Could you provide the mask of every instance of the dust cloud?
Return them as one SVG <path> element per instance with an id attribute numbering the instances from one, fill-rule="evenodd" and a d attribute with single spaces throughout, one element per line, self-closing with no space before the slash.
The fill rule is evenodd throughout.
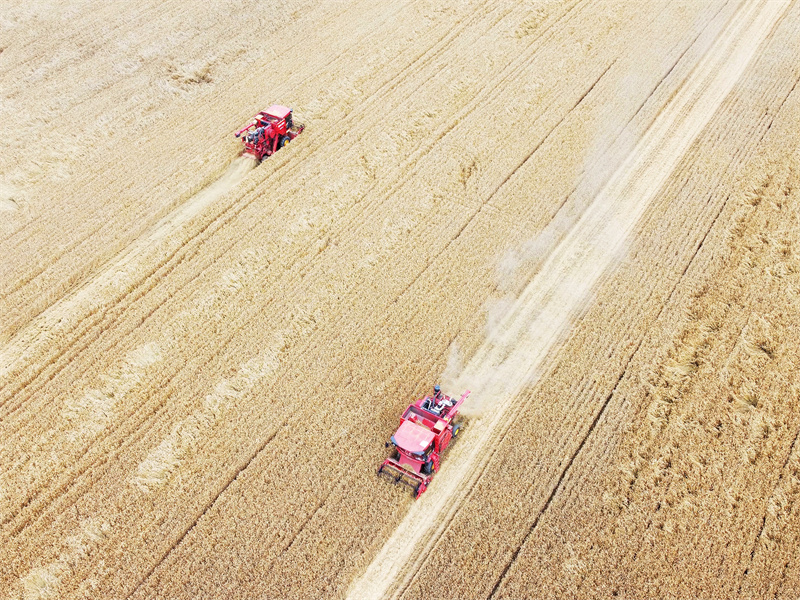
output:
<path id="1" fill-rule="evenodd" d="M 484 350 L 491 348 L 494 356 L 503 358 L 490 369 L 472 362 L 466 365 L 456 374 L 450 361 L 442 380 L 453 390 L 470 389 L 474 392 L 462 407 L 462 414 L 470 418 L 478 418 L 523 387 L 534 383 L 540 375 L 538 351 L 530 356 L 522 339 L 537 335 L 530 329 L 540 318 L 545 307 L 536 308 L 522 306 L 524 289 L 534 282 L 548 259 L 558 252 L 559 247 L 591 206 L 597 202 L 609 204 L 613 199 L 599 193 L 631 155 L 644 132 L 642 124 L 636 123 L 623 113 L 609 110 L 598 123 L 591 142 L 586 147 L 582 170 L 571 194 L 539 233 L 520 246 L 508 251 L 498 259 L 495 272 L 497 288 L 501 296 L 490 299 L 485 308 L 486 318 Z M 575 319 L 591 289 L 581 285 L 572 287 L 570 300 L 562 306 L 563 314 L 553 316 L 555 321 L 566 324 Z M 637 97 L 648 97 L 645 80 L 636 70 L 621 77 L 614 93 Z"/>

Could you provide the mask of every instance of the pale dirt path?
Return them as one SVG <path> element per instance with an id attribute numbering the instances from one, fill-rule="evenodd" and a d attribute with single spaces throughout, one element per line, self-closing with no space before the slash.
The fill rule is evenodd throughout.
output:
<path id="1" fill-rule="evenodd" d="M 200 191 L 155 225 L 152 230 L 132 244 L 122 255 L 113 261 L 78 290 L 54 304 L 18 333 L 0 352 L 0 381 L 20 365 L 36 357 L 56 338 L 74 328 L 82 319 L 105 306 L 113 303 L 121 295 L 135 286 L 148 265 L 158 264 L 187 242 L 191 234 L 188 225 L 192 219 L 236 187 L 257 164 L 252 158 L 243 156 L 234 160 L 225 172 L 214 182 Z"/>
<path id="2" fill-rule="evenodd" d="M 551 255 L 497 328 L 452 384 L 453 390 L 469 386 L 483 405 L 492 409 L 471 424 L 469 434 L 461 440 L 432 487 L 412 508 L 362 576 L 352 586 L 347 597 L 355 599 L 400 596 L 489 461 L 494 440 L 502 437 L 516 415 L 513 400 L 523 387 L 535 380 L 546 356 L 554 349 L 576 314 L 580 312 L 602 275 L 616 262 L 633 227 L 679 161 L 724 100 L 789 4 L 785 2 L 748 2 L 739 9 L 672 101 L 667 105 L 630 156 Z"/>

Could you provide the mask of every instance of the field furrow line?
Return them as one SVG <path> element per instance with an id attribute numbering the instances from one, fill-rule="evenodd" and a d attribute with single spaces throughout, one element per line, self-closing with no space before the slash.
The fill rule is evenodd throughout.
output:
<path id="1" fill-rule="evenodd" d="M 768 500 L 767 506 L 761 520 L 760 526 L 756 531 L 752 542 L 747 565 L 744 570 L 737 591 L 737 595 L 741 595 L 742 589 L 753 564 L 756 552 L 766 528 L 769 515 L 769 503 L 774 497 L 784 479 L 785 474 L 790 461 L 795 453 L 798 439 L 800 439 L 800 429 L 794 437 L 780 471 L 771 496 Z"/>
<path id="2" fill-rule="evenodd" d="M 125 253 L 74 294 L 54 304 L 14 337 L 8 345 L 0 351 L 0 381 L 21 368 L 21 363 L 31 363 L 48 348 L 56 337 L 68 335 L 70 331 L 81 328 L 86 317 L 98 313 L 112 300 L 128 294 L 142 281 L 159 269 L 186 242 L 180 235 L 195 216 L 235 187 L 256 164 L 252 159 L 241 157 L 233 162 L 224 175 L 216 182 L 192 198 L 178 210 L 164 219 L 145 237 L 136 241 Z M 142 279 L 141 271 L 147 273 Z"/>
<path id="3" fill-rule="evenodd" d="M 609 404 L 620 383 L 626 374 L 629 365 L 638 352 L 644 339 L 642 336 L 628 359 L 615 383 L 600 408 L 587 431 L 565 465 L 542 508 L 537 513 L 533 522 L 514 551 L 491 590 L 487 598 L 492 599 L 505 579 L 506 575 L 511 567 L 516 561 L 518 555 L 537 526 L 542 516 L 548 509 L 554 498 L 561 488 L 565 478 L 575 460 L 591 436 Z"/>
<path id="4" fill-rule="evenodd" d="M 506 422 L 513 398 L 536 377 L 536 371 L 553 343 L 560 338 L 582 309 L 602 274 L 616 262 L 632 229 L 677 164 L 727 96 L 787 6 L 788 2 L 744 3 L 676 95 L 662 111 L 627 160 L 596 197 L 590 207 L 555 250 L 515 304 L 507 317 L 459 375 L 457 388 L 470 386 L 494 411 L 472 427 L 471 432 L 439 476 L 437 486 L 415 503 L 361 578 L 349 590 L 350 598 L 372 598 L 393 595 L 415 576 L 405 569 L 412 556 L 419 556 L 421 547 L 429 546 L 435 529 L 444 526 L 442 517 L 463 499 L 458 490 L 471 487 L 472 474 L 491 448 L 496 432 Z"/>
<path id="5" fill-rule="evenodd" d="M 237 478 L 268 445 L 277 435 L 280 430 L 287 425 L 284 423 L 276 427 L 274 431 L 268 436 L 256 452 L 250 455 L 248 459 L 236 469 L 233 475 L 203 508 L 190 524 L 178 537 L 161 557 L 160 559 L 153 563 L 144 576 L 126 597 L 126 599 L 134 595 L 154 572 L 167 558 L 172 551 L 180 545 L 182 541 L 186 538 L 206 513 L 212 508 L 219 498 L 230 486 Z"/>
<path id="6" fill-rule="evenodd" d="M 430 257 L 427 263 L 398 295 L 395 301 L 411 289 L 414 285 L 434 263 L 438 258 L 445 255 L 452 246 L 490 203 L 493 197 L 499 192 L 558 129 L 591 92 L 599 82 L 609 71 L 616 61 L 612 61 L 607 68 L 603 70 L 572 107 L 562 117 L 555 126 L 548 130 L 542 139 L 537 142 L 531 152 L 512 168 L 503 180 L 486 196 L 482 200 L 465 221 L 461 227 L 436 254 Z"/>

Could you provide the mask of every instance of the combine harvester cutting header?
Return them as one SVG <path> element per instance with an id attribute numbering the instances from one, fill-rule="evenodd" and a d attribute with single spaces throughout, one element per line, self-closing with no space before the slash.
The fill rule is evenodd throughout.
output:
<path id="1" fill-rule="evenodd" d="M 304 130 L 304 125 L 293 122 L 292 109 L 279 105 L 273 105 L 255 115 L 249 124 L 236 133 L 235 137 L 242 139 L 245 147 L 243 154 L 252 156 L 259 161 L 273 154 L 287 143 L 297 137 Z"/>
<path id="2" fill-rule="evenodd" d="M 391 444 L 394 449 L 393 455 L 385 460 L 377 471 L 379 475 L 383 474 L 391 477 L 395 483 L 400 482 L 413 487 L 415 499 L 425 492 L 435 473 L 439 470 L 442 453 L 459 434 L 462 425 L 453 423 L 459 408 L 470 393 L 469 389 L 457 400 L 441 393 L 440 387 L 436 384 L 433 396 L 426 396 L 409 405 L 402 416 L 400 426 L 391 438 Z"/>

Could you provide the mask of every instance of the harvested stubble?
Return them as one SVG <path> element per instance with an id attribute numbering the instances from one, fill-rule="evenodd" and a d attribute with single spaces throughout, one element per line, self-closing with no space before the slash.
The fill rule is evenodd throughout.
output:
<path id="1" fill-rule="evenodd" d="M 624 4 L 569 2 L 542 6 L 425 2 L 282 6 L 273 20 L 251 23 L 257 4 L 241 6 L 229 17 L 178 3 L 155 3 L 139 19 L 123 19 L 115 36 L 127 33 L 128 53 L 163 52 L 161 71 L 150 60 L 82 100 L 81 67 L 109 75 L 113 57 L 63 59 L 70 68 L 40 71 L 54 88 L 70 73 L 77 83 L 62 93 L 65 109 L 54 133 L 31 122 L 15 154 L 22 165 L 38 137 L 57 143 L 59 132 L 85 132 L 91 119 L 112 119 L 120 131 L 74 157 L 67 172 L 54 167 L 13 179 L 28 205 L 8 222 L 0 287 L 9 318 L 0 325 L 3 362 L 0 394 L 1 586 L 12 597 L 318 597 L 344 595 L 412 504 L 407 494 L 372 478 L 403 403 L 441 374 L 455 344 L 467 360 L 482 343 L 486 299 L 522 289 L 608 177 L 690 74 L 740 4 L 664 1 L 632 14 Z M 591 564 L 615 556 L 551 541 L 545 561 L 530 551 L 568 508 L 624 473 L 644 474 L 649 467 L 624 462 L 627 440 L 644 434 L 632 424 L 668 422 L 655 441 L 688 435 L 669 429 L 688 415 L 658 389 L 709 374 L 708 331 L 727 326 L 721 314 L 707 322 L 704 296 L 689 304 L 685 288 L 705 275 L 689 262 L 720 274 L 733 267 L 708 259 L 728 242 L 707 230 L 732 222 L 723 208 L 736 167 L 778 145 L 775 135 L 757 140 L 794 105 L 779 106 L 790 78 L 795 19 L 785 19 L 778 38 L 787 56 L 774 58 L 779 77 L 762 64 L 747 73 L 760 95 L 742 86 L 657 199 L 630 252 L 635 261 L 606 283 L 538 389 L 521 393 L 527 407 L 481 480 L 406 593 L 429 596 L 437 559 L 444 551 L 458 571 L 442 595 L 486 596 L 508 560 L 482 571 L 474 565 L 514 553 L 537 509 L 550 505 L 497 592 L 517 595 L 606 589 Z M 731 420 L 756 443 L 753 459 L 766 476 L 778 472 L 763 456 L 768 444 L 784 444 L 791 427 L 778 427 L 780 407 L 760 400 L 771 392 L 749 382 L 766 365 L 791 360 L 776 317 L 766 312 L 740 323 L 746 330 L 726 374 L 736 396 Z M 287 99 L 310 126 L 301 138 L 208 204 L 191 195 L 221 174 L 237 148 L 222 138 L 265 101 Z M 742 590 L 759 589 L 778 555 L 790 555 L 784 523 L 792 523 L 797 458 L 789 458 L 780 476 Z M 578 435 L 591 426 L 600 401 L 617 382 L 627 393 L 626 415 L 597 443 L 598 428 L 564 477 Z M 601 508 L 629 503 L 654 517 L 653 493 L 634 487 L 610 487 Z M 638 512 L 600 521 L 609 547 L 629 557 L 618 522 L 635 529 Z M 663 458 L 658 443 L 649 444 L 657 463 L 697 468 L 711 459 L 701 451 Z M 0 56 L 42 64 L 32 37 Z M 789 212 L 767 213 L 770 203 L 756 193 L 747 204 L 774 227 Z M 207 18 L 159 48 L 159 31 L 181 31 L 186 14 Z M 792 257 L 792 242 L 778 226 L 767 247 Z M 127 94 L 148 85 L 149 119 Z M 88 7 L 80 15 L 82 31 L 110 15 Z M 721 140 L 741 153 L 704 161 Z M 541 560 L 550 575 L 530 581 L 530 560 Z M 42 110 L 31 90 L 16 92 L 33 113 Z M 790 173 L 772 171 L 773 186 L 794 185 Z M 216 48 L 219 60 L 195 65 L 190 59 Z M 654 558 L 658 544 L 641 564 L 671 572 Z M 788 562 L 783 577 L 796 583 L 798 565 Z M 77 32 L 66 29 L 57 48 L 70 46 Z M 531 488 L 530 461 L 545 475 Z M 741 238 L 753 245 L 749 223 L 740 222 Z M 64 176 L 55 207 L 51 182 Z M 791 278 L 791 260 L 773 267 Z M 511 506 L 526 516 L 501 520 Z M 78 282 L 85 296 L 64 296 Z M 753 107 L 760 101 L 770 105 L 765 117 Z M 154 244 L 131 243 L 147 232 Z M 634 580 L 628 594 L 648 589 Z M 542 245 L 524 243 L 541 232 Z M 741 261 L 760 265 L 757 253 Z M 625 309 L 641 306 L 638 319 Z"/>

